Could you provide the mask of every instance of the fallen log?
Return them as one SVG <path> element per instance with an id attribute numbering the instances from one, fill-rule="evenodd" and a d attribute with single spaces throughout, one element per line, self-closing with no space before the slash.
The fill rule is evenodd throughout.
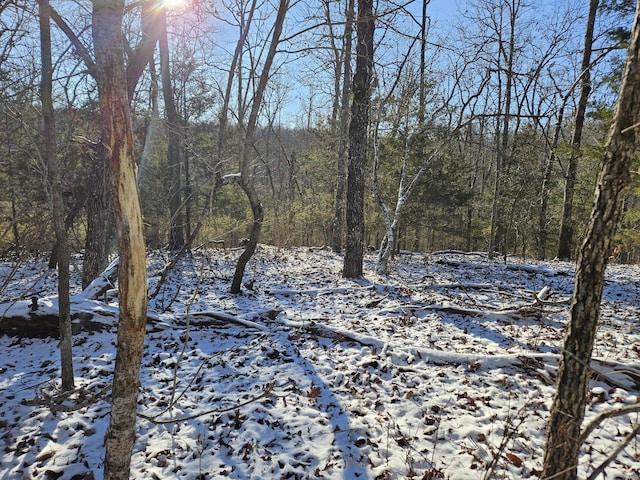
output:
<path id="1" fill-rule="evenodd" d="M 0 321 L 0 334 L 22 338 L 45 338 L 50 337 L 55 338 L 59 337 L 59 318 L 57 314 L 44 312 L 40 313 L 36 312 L 31 312 L 26 316 L 4 316 Z M 103 321 L 94 321 L 94 315 L 88 312 L 77 312 L 72 315 L 72 334 L 76 335 L 82 331 L 104 331 L 114 325 Z"/>

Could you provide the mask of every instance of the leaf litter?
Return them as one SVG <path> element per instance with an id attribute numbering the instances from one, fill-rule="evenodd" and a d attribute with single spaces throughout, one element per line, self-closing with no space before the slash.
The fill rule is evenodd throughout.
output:
<path id="1" fill-rule="evenodd" d="M 228 293 L 238 251 L 209 250 L 182 259 L 149 305 L 149 322 L 141 375 L 136 442 L 132 458 L 132 479 L 431 479 L 536 478 L 541 469 L 546 427 L 573 284 L 574 264 L 509 258 L 506 262 L 452 251 L 429 254 L 403 253 L 394 259 L 390 276 L 375 275 L 375 255 L 366 255 L 366 275 L 357 281 L 341 278 L 342 258 L 328 250 L 304 248 L 282 249 L 261 245 L 247 272 L 242 296 Z M 103 328 L 81 329 L 74 337 L 74 364 L 77 388 L 69 395 L 60 394 L 57 339 L 1 336 L 0 479 L 101 479 L 116 339 L 117 299 L 110 295 L 108 303 L 75 299 L 73 311 L 88 313 Z M 595 349 L 587 418 L 635 403 L 640 375 L 640 337 L 638 333 L 640 268 L 613 264 L 608 270 L 601 324 Z M 2 300 L 3 315 L 28 314 L 32 292 L 37 292 L 39 309 L 55 312 L 55 272 L 46 270 L 46 263 L 32 262 L 6 283 Z M 604 422 L 591 433 L 583 448 L 579 468 L 580 477 L 594 470 L 639 420 L 634 412 Z M 640 444 L 631 442 L 606 470 L 607 478 L 639 478 Z M 155 274 L 167 261 L 167 252 L 153 252 L 149 258 L 149 292 L 160 278 Z M 8 261 L 0 265 L 0 280 L 9 275 L 15 265 Z"/>

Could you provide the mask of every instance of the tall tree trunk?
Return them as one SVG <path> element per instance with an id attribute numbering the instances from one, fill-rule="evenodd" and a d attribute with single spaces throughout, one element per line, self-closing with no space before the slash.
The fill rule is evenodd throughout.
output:
<path id="1" fill-rule="evenodd" d="M 171 78 L 166 12 L 164 5 L 160 5 L 158 19 L 161 25 L 161 33 L 159 37 L 160 65 L 160 70 L 168 133 L 168 149 L 167 156 L 169 180 L 169 209 L 171 220 L 169 243 L 169 250 L 180 250 L 185 242 L 184 225 L 182 177 L 183 173 L 180 148 L 182 121 L 176 107 Z"/>
<path id="2" fill-rule="evenodd" d="M 624 198 L 630 184 L 630 171 L 632 163 L 637 154 L 637 147 L 640 135 L 640 1 L 638 1 L 635 20 L 613 127 L 607 145 L 603 165 L 595 195 L 595 201 L 585 239 L 578 253 L 576 278 L 568 325 L 557 376 L 557 388 L 548 425 L 543 472 L 541 478 L 552 478 L 556 480 L 572 480 L 577 478 L 577 468 L 580 446 L 577 441 L 585 412 L 588 384 L 591 372 L 589 367 L 597 328 L 606 266 L 612 251 L 612 244 L 623 208 Z"/>
<path id="3" fill-rule="evenodd" d="M 40 87 L 40 95 L 43 113 L 44 139 L 44 154 L 48 168 L 48 190 L 56 242 L 55 256 L 57 260 L 58 272 L 58 306 L 61 364 L 62 389 L 68 391 L 74 389 L 74 378 L 72 354 L 72 336 L 69 289 L 69 268 L 70 258 L 67 232 L 64 219 L 64 203 L 62 193 L 62 181 L 56 149 L 54 110 L 52 96 L 53 70 L 51 51 L 50 20 L 50 6 L 48 0 L 39 0 L 39 17 L 41 52 L 42 73 Z"/>
<path id="4" fill-rule="evenodd" d="M 548 225 L 548 220 L 547 216 L 548 210 L 548 204 L 553 166 L 557 159 L 556 154 L 556 150 L 558 146 L 563 125 L 564 113 L 570 94 L 564 96 L 557 116 L 557 120 L 554 129 L 554 135 L 548 147 L 549 152 L 544 161 L 543 175 L 543 179 L 540 197 L 540 208 L 538 218 L 537 258 L 541 260 L 546 259 L 546 250 L 548 233 L 547 229 Z"/>
<path id="5" fill-rule="evenodd" d="M 347 278 L 353 278 L 361 276 L 363 272 L 365 171 L 367 160 L 367 147 L 371 90 L 371 83 L 373 67 L 375 19 L 373 12 L 373 0 L 358 0 L 357 42 L 356 51 L 356 68 L 353 80 L 353 97 L 349 133 L 349 155 L 346 199 L 347 203 L 346 214 L 346 245 L 343 269 L 343 276 Z"/>
<path id="6" fill-rule="evenodd" d="M 427 80 L 426 73 L 426 58 L 427 36 L 427 32 L 430 19 L 427 13 L 427 7 L 431 0 L 422 0 L 421 30 L 420 39 L 420 61 L 419 84 L 418 126 L 418 128 L 422 128 L 425 121 L 426 99 Z"/>
<path id="7" fill-rule="evenodd" d="M 354 0 L 347 0 L 344 34 L 343 59 L 343 76 L 339 115 L 340 125 L 336 180 L 335 208 L 332 229 L 332 248 L 337 252 L 341 252 L 343 245 L 343 228 L 345 220 L 345 196 L 347 157 L 350 100 L 351 96 L 351 67 L 353 24 L 355 5 Z"/>
<path id="8" fill-rule="evenodd" d="M 558 258 L 566 260 L 572 258 L 573 229 L 572 214 L 575 185 L 577 178 L 577 172 L 586 108 L 591 89 L 590 68 L 594 28 L 599 0 L 590 0 L 588 17 L 584 40 L 584 46 L 581 67 L 581 73 L 582 77 L 580 94 L 574 120 L 574 128 L 572 133 L 571 144 L 572 148 L 566 175 L 561 228 L 558 247 Z"/>
<path id="9" fill-rule="evenodd" d="M 105 151 L 114 180 L 116 222 L 118 233 L 119 267 L 118 281 L 120 314 L 118 326 L 116 359 L 112 392 L 112 403 L 110 420 L 105 439 L 106 445 L 104 476 L 106 480 L 124 480 L 129 478 L 131 457 L 135 436 L 135 426 L 139 378 L 146 324 L 147 296 L 146 273 L 146 256 L 141 211 L 135 175 L 135 162 L 133 154 L 133 137 L 127 90 L 127 80 L 124 59 L 124 43 L 121 27 L 125 0 L 101 0 L 93 3 L 93 37 L 96 60 L 96 75 Z"/>
<path id="10" fill-rule="evenodd" d="M 105 146 L 104 132 L 95 152 L 87 182 L 87 227 L 82 276 L 83 289 L 106 268 L 115 232 L 112 190 L 112 178 L 107 166 L 109 160 L 104 147 Z M 141 5 L 141 21 L 143 33 L 140 43 L 130 52 L 126 69 L 127 83 L 126 83 L 128 101 L 132 101 L 138 81 L 151 57 L 160 33 L 158 17 L 158 1 L 143 1 Z M 83 44 L 55 10 L 52 10 L 53 19 L 69 39 L 85 63 L 89 71 L 93 73 L 95 69 L 94 62 Z"/>
<path id="11" fill-rule="evenodd" d="M 503 194 L 502 189 L 503 176 L 510 160 L 509 148 L 511 111 L 513 90 L 514 76 L 513 66 L 515 57 L 516 23 L 521 5 L 520 0 L 515 0 L 505 6 L 509 12 L 509 38 L 506 47 L 501 44 L 499 56 L 504 56 L 505 65 L 504 69 L 505 81 L 503 109 L 499 109 L 498 119 L 502 120 L 497 122 L 497 138 L 496 161 L 495 179 L 492 203 L 492 212 L 489 254 L 491 258 L 495 252 L 507 255 L 507 232 L 503 209 Z M 498 75 L 502 75 L 501 63 L 498 59 Z M 503 42 L 502 36 L 498 41 Z"/>
<path id="12" fill-rule="evenodd" d="M 261 233 L 264 216 L 264 211 L 258 194 L 255 188 L 251 172 L 250 151 L 254 148 L 255 134 L 259 114 L 267 85 L 271 74 L 271 67 L 276 54 L 286 15 L 289 8 L 289 0 L 280 0 L 269 48 L 252 102 L 252 106 L 241 143 L 240 174 L 240 185 L 247 196 L 253 213 L 253 222 L 249 235 L 249 240 L 237 262 L 231 287 L 231 293 L 240 293 L 243 276 L 247 264 L 255 252 Z"/>

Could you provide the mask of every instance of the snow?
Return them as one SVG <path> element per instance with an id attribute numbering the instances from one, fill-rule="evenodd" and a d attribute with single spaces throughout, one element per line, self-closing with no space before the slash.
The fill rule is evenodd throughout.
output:
<path id="1" fill-rule="evenodd" d="M 541 467 L 547 422 L 574 276 L 574 264 L 509 258 L 507 262 L 451 251 L 422 254 L 404 252 L 391 262 L 389 276 L 375 274 L 375 255 L 366 255 L 366 278 L 356 281 L 341 278 L 342 257 L 328 250 L 302 248 L 282 249 L 261 245 L 249 266 L 242 296 L 228 293 L 238 250 L 211 249 L 183 259 L 149 305 L 150 320 L 141 375 L 137 436 L 132 459 L 132 479 L 408 479 L 483 479 L 491 470 L 494 478 L 535 478 Z M 75 286 L 72 311 L 95 314 L 90 331 L 77 319 L 79 331 L 74 337 L 74 364 L 77 389 L 66 398 L 60 395 L 57 339 L 0 336 L 0 479 L 81 479 L 89 472 L 101 480 L 116 336 L 117 300 L 108 296 L 110 304 L 85 298 Z M 611 409 L 626 408 L 635 403 L 640 372 L 639 302 L 640 268 L 613 264 L 608 270 L 601 324 L 595 350 L 587 420 Z M 38 311 L 55 313 L 55 273 L 36 261 L 23 264 L 12 278 L 13 262 L 0 263 L 2 316 L 29 315 L 32 296 L 38 296 Z M 637 412 L 606 420 L 591 433 L 582 451 L 579 473 L 582 478 L 594 471 L 639 420 Z M 640 450 L 633 441 L 606 470 L 607 479 L 640 478 Z M 149 257 L 149 292 L 153 292 L 168 255 L 156 251 Z"/>

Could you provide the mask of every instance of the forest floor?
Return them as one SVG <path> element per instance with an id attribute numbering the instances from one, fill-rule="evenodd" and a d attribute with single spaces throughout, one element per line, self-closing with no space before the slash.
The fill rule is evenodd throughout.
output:
<path id="1" fill-rule="evenodd" d="M 433 479 L 536 478 L 542 463 L 546 427 L 574 279 L 574 264 L 516 259 L 489 260 L 483 255 L 452 252 L 398 255 L 387 277 L 374 274 L 375 257 L 367 255 L 365 277 L 358 281 L 341 278 L 342 257 L 324 249 L 278 249 L 262 245 L 248 268 L 242 296 L 228 293 L 238 250 L 211 250 L 184 258 L 149 304 L 149 324 L 141 375 L 137 435 L 132 460 L 132 479 Z M 110 294 L 107 301 L 87 300 L 75 287 L 72 307 L 79 332 L 74 335 L 74 366 L 77 389 L 69 396 L 60 395 L 58 340 L 47 336 L 0 335 L 0 480 L 101 478 L 116 338 L 117 302 Z M 640 378 L 640 267 L 613 265 L 608 269 L 601 323 L 595 349 L 587 420 L 604 411 L 636 403 Z M 0 263 L 2 317 L 30 316 L 33 296 L 38 297 L 37 314 L 56 314 L 55 275 L 44 263 Z M 590 475 L 640 419 L 636 413 L 605 420 L 589 437 L 582 450 L 579 472 L 581 479 Z M 606 470 L 606 479 L 639 478 L 640 442 L 633 440 Z M 153 292 L 168 253 L 155 252 L 149 256 L 149 292 Z"/>

